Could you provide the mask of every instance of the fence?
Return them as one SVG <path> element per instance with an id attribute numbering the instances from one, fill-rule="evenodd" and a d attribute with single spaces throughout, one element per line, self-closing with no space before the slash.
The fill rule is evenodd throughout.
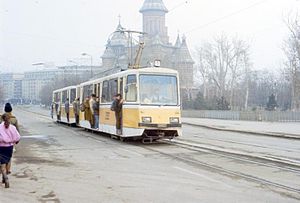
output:
<path id="1" fill-rule="evenodd" d="M 185 117 L 207 118 L 216 119 L 238 120 L 257 121 L 261 121 L 282 122 L 300 122 L 300 112 L 284 111 L 228 111 L 206 110 L 183 110 L 182 112 L 182 116 Z"/>

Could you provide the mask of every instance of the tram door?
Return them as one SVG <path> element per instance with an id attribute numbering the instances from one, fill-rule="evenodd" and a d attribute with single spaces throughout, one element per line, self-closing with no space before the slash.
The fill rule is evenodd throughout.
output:
<path id="1" fill-rule="evenodd" d="M 123 99 L 124 99 L 123 90 L 123 78 L 121 78 L 123 77 L 119 78 L 119 80 L 118 84 L 119 82 L 118 87 L 118 93 L 120 93 L 121 94 Z M 123 133 L 123 119 L 125 114 L 124 113 L 124 108 L 122 108 L 122 113 L 121 126 L 121 130 Z"/>

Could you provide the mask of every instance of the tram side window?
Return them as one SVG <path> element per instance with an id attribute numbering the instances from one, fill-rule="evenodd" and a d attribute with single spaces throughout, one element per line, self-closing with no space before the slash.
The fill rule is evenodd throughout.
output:
<path id="1" fill-rule="evenodd" d="M 62 102 L 64 103 L 68 97 L 67 94 L 67 90 L 66 90 L 62 92 Z"/>
<path id="2" fill-rule="evenodd" d="M 88 86 L 84 86 L 83 89 L 83 99 L 82 97 L 83 101 L 82 102 L 86 99 L 84 98 L 90 97 L 91 93 L 92 95 L 93 90 L 93 86 L 91 85 L 86 85 Z"/>
<path id="3" fill-rule="evenodd" d="M 54 96 L 54 101 L 52 102 L 59 102 L 60 98 L 59 100 L 59 93 L 55 93 Z"/>
<path id="4" fill-rule="evenodd" d="M 109 101 L 112 101 L 114 96 L 119 92 L 117 92 L 118 90 L 118 80 L 116 79 L 113 79 L 109 80 Z"/>
<path id="5" fill-rule="evenodd" d="M 137 99 L 137 82 L 136 75 L 128 75 L 127 77 L 127 81 L 125 89 L 126 95 L 126 101 L 131 102 L 135 102 Z"/>
<path id="6" fill-rule="evenodd" d="M 97 95 L 95 96 L 99 96 L 97 90 L 97 84 L 94 84 L 93 86 L 94 88 L 93 93 Z"/>
<path id="7" fill-rule="evenodd" d="M 76 97 L 76 89 L 71 89 L 70 96 L 70 100 L 69 100 L 71 104 L 75 99 Z"/>
<path id="8" fill-rule="evenodd" d="M 123 94 L 123 78 L 120 78 L 119 92 L 122 96 Z"/>
<path id="9" fill-rule="evenodd" d="M 109 90 L 108 81 L 104 81 L 102 85 L 102 93 L 101 102 L 104 103 L 110 102 L 109 99 Z"/>

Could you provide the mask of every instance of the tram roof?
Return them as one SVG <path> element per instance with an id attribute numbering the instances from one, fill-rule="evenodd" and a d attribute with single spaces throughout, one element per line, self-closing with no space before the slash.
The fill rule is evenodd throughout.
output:
<path id="1" fill-rule="evenodd" d="M 123 71 L 116 73 L 103 77 L 99 78 L 84 82 L 80 84 L 79 85 L 79 86 L 83 86 L 100 81 L 107 80 L 117 77 L 127 75 L 140 73 L 144 73 L 151 74 L 149 73 L 160 74 L 158 73 L 164 74 L 168 74 L 175 75 L 179 73 L 176 70 L 168 68 L 154 67 L 146 67 L 148 68 L 133 69 L 129 69 L 125 71 Z"/>
<path id="2" fill-rule="evenodd" d="M 69 86 L 59 89 L 53 91 L 54 93 L 63 91 L 71 89 L 76 89 L 77 86 Z"/>

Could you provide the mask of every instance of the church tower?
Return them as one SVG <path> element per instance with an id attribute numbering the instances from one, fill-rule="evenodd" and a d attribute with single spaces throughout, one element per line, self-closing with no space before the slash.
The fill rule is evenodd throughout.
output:
<path id="1" fill-rule="evenodd" d="M 140 13 L 142 13 L 143 17 L 143 32 L 147 33 L 146 38 L 151 39 L 158 35 L 164 44 L 169 44 L 169 40 L 168 33 L 165 20 L 165 16 L 168 11 L 164 4 L 161 0 L 145 0 L 143 5 L 141 9 L 140 8 Z"/>

